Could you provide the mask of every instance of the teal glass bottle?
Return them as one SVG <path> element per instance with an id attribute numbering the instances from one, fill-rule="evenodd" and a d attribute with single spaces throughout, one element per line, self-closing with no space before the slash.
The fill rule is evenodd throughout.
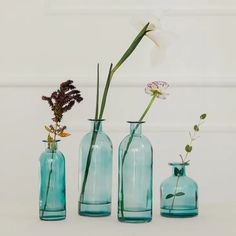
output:
<path id="1" fill-rule="evenodd" d="M 56 220 L 62 220 L 66 218 L 66 199 L 65 176 L 65 159 L 63 154 L 59 151 L 57 147 L 58 145 L 58 141 L 56 141 L 49 143 L 46 141 L 44 141 L 46 145 L 45 151 L 41 154 L 40 159 L 40 185 L 39 208 L 39 215 L 41 220 L 45 220 L 49 221 Z"/>
<path id="2" fill-rule="evenodd" d="M 90 119 L 91 124 L 91 128 L 90 132 L 85 135 L 82 140 L 80 144 L 79 153 L 79 194 L 78 211 L 79 215 L 86 216 L 92 216 L 96 217 L 103 216 L 109 216 L 111 213 L 111 206 L 112 184 L 112 154 L 113 150 L 111 141 L 109 137 L 103 132 L 102 128 L 102 124 L 104 120 L 98 120 Z M 94 145 L 92 147 L 91 157 L 89 162 L 88 155 L 94 133 L 96 137 Z"/>
<path id="3" fill-rule="evenodd" d="M 169 163 L 172 167 L 173 171 L 171 176 L 162 182 L 160 189 L 161 194 L 160 198 L 161 204 L 161 215 L 167 217 L 190 217 L 198 215 L 198 187 L 196 182 L 192 179 L 186 176 L 186 171 L 185 169 L 188 164 L 178 163 Z"/>
<path id="4" fill-rule="evenodd" d="M 122 222 L 139 223 L 146 222 L 150 222 L 152 219 L 152 177 L 153 155 L 153 151 L 152 146 L 150 142 L 146 137 L 142 135 L 142 122 L 127 122 L 130 123 L 130 134 L 123 139 L 119 146 L 119 151 L 118 190 L 118 220 Z"/>

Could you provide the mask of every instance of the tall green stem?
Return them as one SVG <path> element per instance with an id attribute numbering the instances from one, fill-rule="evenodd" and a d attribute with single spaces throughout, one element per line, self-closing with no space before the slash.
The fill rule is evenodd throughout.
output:
<path id="1" fill-rule="evenodd" d="M 83 203 L 84 199 L 84 197 L 85 189 L 88 177 L 89 170 L 92 158 L 93 148 L 94 144 L 95 144 L 98 133 L 98 130 L 100 126 L 100 122 L 98 122 L 97 126 L 98 126 L 96 129 L 96 124 L 94 124 L 93 133 L 92 132 L 92 137 L 89 150 L 88 155 L 88 156 L 85 169 L 83 181 L 80 195 L 80 203 L 82 203 Z M 81 207 L 81 206 L 79 203 L 79 207 Z"/>
<path id="2" fill-rule="evenodd" d="M 80 196 L 80 203 L 83 203 L 84 199 L 85 190 L 89 172 L 91 162 L 92 158 L 93 150 L 93 146 L 95 145 L 98 133 L 96 132 L 99 130 L 100 124 L 102 122 L 98 121 L 98 123 L 94 125 L 91 141 L 90 145 L 87 159 L 86 164 L 83 181 L 82 184 Z M 95 120 L 98 116 L 101 121 L 102 119 L 105 107 L 106 101 L 107 96 L 111 80 L 112 76 L 112 65 L 111 63 L 110 67 L 106 84 L 104 91 L 102 100 L 101 105 L 99 117 L 98 115 L 98 101 L 96 107 Z M 97 86 L 97 98 L 98 100 L 98 95 L 99 79 L 99 75 L 98 73 Z M 79 203 L 79 207 L 81 207 L 80 205 Z M 97 124 L 97 128 L 96 126 Z"/>
<path id="3" fill-rule="evenodd" d="M 124 154 L 122 158 L 121 167 L 121 198 L 120 202 L 121 206 L 120 210 L 121 212 L 121 217 L 124 218 L 124 191 L 123 174 L 123 167 L 125 159 L 127 155 L 128 151 L 133 139 L 134 135 L 140 124 L 141 123 L 137 123 L 137 124 L 134 129 L 130 135 L 126 148 Z M 158 94 L 156 93 L 154 93 L 148 105 L 138 121 L 138 122 L 142 122 L 144 118 L 148 112 L 154 101 Z"/>
<path id="4" fill-rule="evenodd" d="M 50 187 L 51 180 L 52 170 L 53 159 L 54 157 L 53 158 L 54 154 L 54 146 L 52 150 L 51 160 L 52 160 L 50 164 L 50 168 L 48 180 L 46 192 L 46 196 L 44 206 L 42 212 L 42 216 L 40 217 L 43 217 L 47 206 L 48 198 Z M 56 133 L 54 133 L 54 137 L 53 141 L 56 142 Z M 56 129 L 57 127 L 57 122 L 56 124 Z"/>

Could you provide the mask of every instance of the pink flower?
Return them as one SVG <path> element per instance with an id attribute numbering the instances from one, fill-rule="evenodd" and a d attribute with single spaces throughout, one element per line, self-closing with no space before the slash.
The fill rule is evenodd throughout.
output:
<path id="1" fill-rule="evenodd" d="M 151 96 L 156 95 L 157 98 L 166 99 L 166 96 L 169 95 L 166 91 L 169 86 L 170 85 L 166 82 L 162 81 L 153 81 L 155 82 L 148 83 L 146 87 L 145 88 L 145 92 L 148 94 L 153 95 Z"/>

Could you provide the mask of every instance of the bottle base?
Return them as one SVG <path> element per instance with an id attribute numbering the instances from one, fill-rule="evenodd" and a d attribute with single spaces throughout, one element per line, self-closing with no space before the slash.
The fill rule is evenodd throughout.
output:
<path id="1" fill-rule="evenodd" d="M 129 223 L 147 223 L 151 221 L 152 219 L 152 212 L 151 210 L 141 211 L 130 211 L 124 210 L 122 215 L 120 210 L 118 213 L 118 219 L 120 222 Z"/>
<path id="2" fill-rule="evenodd" d="M 193 217 L 198 215 L 198 209 L 181 209 L 183 210 L 179 209 L 161 209 L 161 213 L 160 211 L 161 216 L 165 217 L 174 218 L 182 218 Z"/>
<path id="3" fill-rule="evenodd" d="M 102 204 L 84 203 L 79 203 L 79 209 L 78 214 L 82 216 L 95 217 L 103 217 L 110 216 L 111 214 L 111 203 Z"/>
<path id="4" fill-rule="evenodd" d="M 54 211 L 47 211 L 47 210 L 43 212 L 44 211 L 40 210 L 40 220 L 49 221 L 55 221 L 64 220 L 66 217 L 66 210 Z"/>

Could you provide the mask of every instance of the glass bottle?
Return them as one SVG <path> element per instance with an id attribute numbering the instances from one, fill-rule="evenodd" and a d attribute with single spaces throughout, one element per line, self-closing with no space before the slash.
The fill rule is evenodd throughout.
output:
<path id="1" fill-rule="evenodd" d="M 120 144 L 119 149 L 119 157 L 118 198 L 118 220 L 122 222 L 140 223 L 144 222 L 148 222 L 152 220 L 152 175 L 153 155 L 153 151 L 152 146 L 150 142 L 146 137 L 142 135 L 142 122 L 127 122 L 130 123 L 130 134 L 124 138 Z"/>
<path id="2" fill-rule="evenodd" d="M 112 183 L 112 151 L 113 153 L 112 144 L 110 138 L 103 132 L 102 127 L 102 122 L 105 120 L 98 120 L 90 119 L 91 124 L 91 128 L 90 132 L 85 135 L 80 143 L 79 154 L 79 206 L 78 213 L 83 216 L 109 216 L 111 213 L 111 205 Z M 91 145 L 92 139 L 95 137 L 94 145 L 92 145 L 90 160 L 89 159 L 89 150 Z"/>
<path id="3" fill-rule="evenodd" d="M 65 176 L 65 159 L 63 154 L 57 148 L 59 139 L 58 140 L 48 143 L 48 141 L 44 141 L 46 145 L 45 151 L 41 154 L 40 159 L 40 185 L 39 208 L 39 215 L 41 220 L 46 220 L 50 221 L 55 220 L 62 220 L 66 218 L 66 199 Z"/>
<path id="4" fill-rule="evenodd" d="M 198 187 L 196 182 L 187 176 L 186 177 L 186 172 L 185 167 L 189 164 L 183 163 L 171 163 L 168 165 L 172 166 L 172 176 L 171 176 L 162 182 L 160 189 L 161 194 L 160 198 L 161 204 L 161 215 L 167 217 L 189 217 L 198 215 Z"/>

